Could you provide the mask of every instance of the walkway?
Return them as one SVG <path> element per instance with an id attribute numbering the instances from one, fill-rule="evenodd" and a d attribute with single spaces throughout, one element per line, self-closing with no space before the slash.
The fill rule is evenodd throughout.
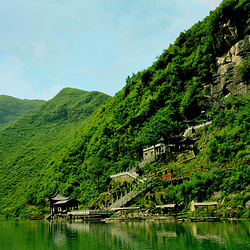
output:
<path id="1" fill-rule="evenodd" d="M 184 137 L 188 137 L 186 136 L 194 129 L 195 130 L 205 127 L 209 125 L 211 125 L 212 121 L 211 121 L 204 123 L 196 126 L 187 128 L 183 135 Z"/>
<path id="2" fill-rule="evenodd" d="M 138 190 L 133 190 L 129 192 L 129 193 L 125 195 L 115 202 L 108 207 L 108 211 L 109 210 L 112 208 L 119 208 L 123 206 L 125 206 L 131 201 L 139 195 L 144 192 L 148 190 L 152 184 L 149 184 L 148 186 L 142 189 Z"/>
<path id="3" fill-rule="evenodd" d="M 238 166 L 238 164 L 250 165 L 250 160 L 242 160 L 244 161 L 239 161 L 235 162 L 225 163 L 208 167 L 202 168 L 197 169 L 185 172 L 175 174 L 171 174 L 171 180 L 186 179 L 188 178 L 195 173 L 213 169 L 216 168 L 220 168 L 224 170 L 230 170 Z M 165 175 L 162 175 L 161 178 L 164 179 Z"/>

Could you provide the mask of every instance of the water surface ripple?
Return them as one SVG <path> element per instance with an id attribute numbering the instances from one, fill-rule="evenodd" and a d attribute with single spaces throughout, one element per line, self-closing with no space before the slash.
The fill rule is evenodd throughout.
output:
<path id="1" fill-rule="evenodd" d="M 151 222 L 147 221 L 143 222 L 113 222 L 109 223 L 99 222 L 73 222 L 56 220 L 52 221 L 30 221 L 20 220 L 0 219 L 0 249 L 3 250 L 48 250 L 52 249 L 63 250 L 76 250 L 80 249 L 97 250 L 127 250 L 131 249 L 142 250 L 159 250 L 166 249 L 170 250 L 190 249 L 194 250 L 199 249 L 209 249 L 216 250 L 233 249 L 242 250 L 250 249 L 250 221 L 246 220 L 211 222 Z"/>

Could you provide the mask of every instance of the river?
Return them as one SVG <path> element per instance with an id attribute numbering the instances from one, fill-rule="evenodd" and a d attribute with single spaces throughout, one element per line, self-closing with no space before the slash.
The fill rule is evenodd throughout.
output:
<path id="1" fill-rule="evenodd" d="M 55 220 L 53 221 L 36 221 L 5 219 L 0 219 L 0 249 L 3 250 L 48 250 L 52 249 L 63 250 L 76 250 L 80 249 L 95 250 L 123 250 L 131 249 L 142 250 L 151 249 L 156 250 L 169 249 L 191 249 L 210 249 L 214 250 L 219 249 L 225 249 L 242 250 L 250 249 L 250 220 L 245 220 L 210 222 L 152 222 L 148 221 L 138 222 L 112 222 L 108 223 L 100 222 L 75 222 Z"/>

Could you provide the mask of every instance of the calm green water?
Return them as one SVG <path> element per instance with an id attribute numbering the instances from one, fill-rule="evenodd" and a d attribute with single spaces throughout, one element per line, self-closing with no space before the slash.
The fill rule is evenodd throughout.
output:
<path id="1" fill-rule="evenodd" d="M 115 222 L 110 223 L 92 222 L 44 221 L 2 220 L 0 222 L 0 250 L 22 250 L 59 249 L 86 249 L 91 250 L 96 249 L 100 250 L 113 249 L 117 250 L 132 249 L 140 250 L 151 249 L 210 249 L 214 250 L 219 249 L 227 249 L 242 250 L 250 249 L 250 221 L 230 221 L 212 222 L 208 223 L 204 222 L 186 222 L 182 223 L 164 222 Z"/>

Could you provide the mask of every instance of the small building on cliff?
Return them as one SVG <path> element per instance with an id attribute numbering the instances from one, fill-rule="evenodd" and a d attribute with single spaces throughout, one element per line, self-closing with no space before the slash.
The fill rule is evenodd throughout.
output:
<path id="1" fill-rule="evenodd" d="M 133 170 L 128 171 L 115 174 L 111 175 L 110 176 L 111 179 L 117 182 L 124 183 L 122 182 L 132 183 L 133 181 L 142 182 L 144 181 L 139 179 L 138 178 L 139 175 L 132 169 Z"/>
<path id="2" fill-rule="evenodd" d="M 154 159 L 157 155 L 164 154 L 166 151 L 166 147 L 164 143 L 159 143 L 155 145 L 145 149 L 143 149 L 143 160 L 147 160 Z"/>

